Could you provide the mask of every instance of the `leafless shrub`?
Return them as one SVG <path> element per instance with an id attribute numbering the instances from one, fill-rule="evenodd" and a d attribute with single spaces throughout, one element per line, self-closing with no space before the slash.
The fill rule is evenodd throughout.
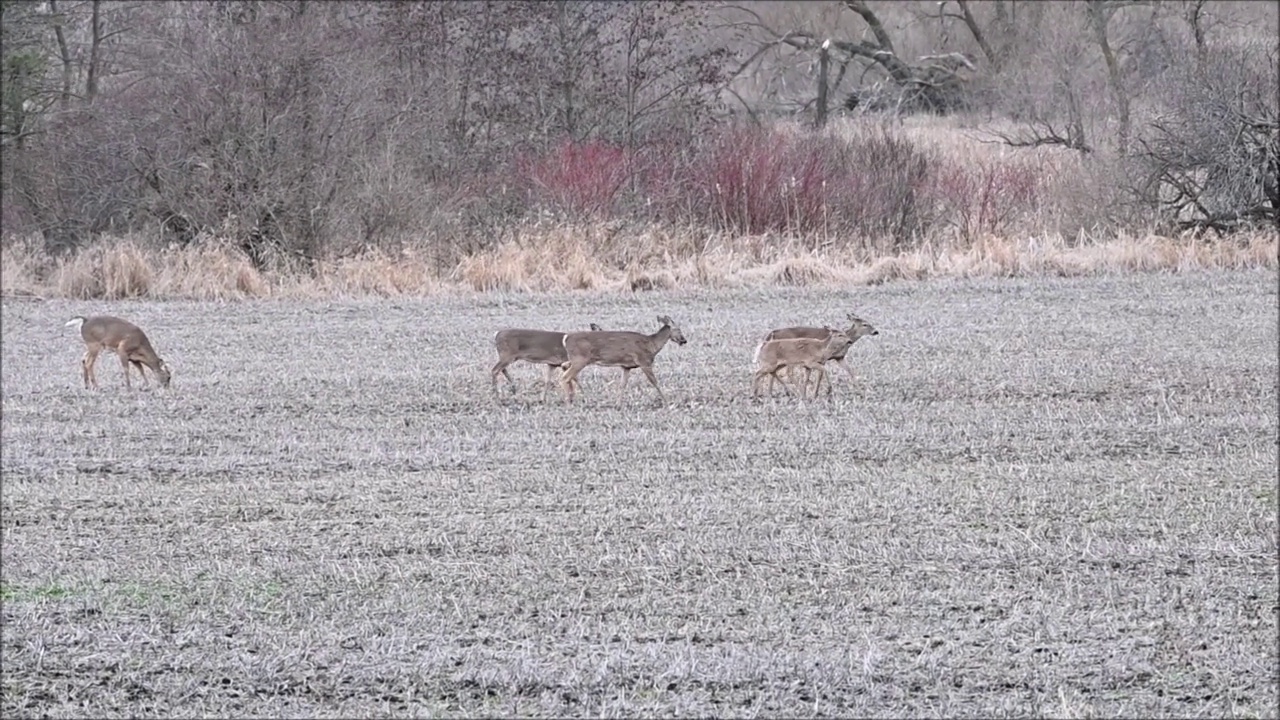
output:
<path id="1" fill-rule="evenodd" d="M 1277 61 L 1280 52 L 1274 45 L 1260 53 L 1254 48 L 1228 45 L 1216 48 L 1201 61 L 1182 63 L 1164 77 L 1164 103 L 1137 138 L 1139 149 L 1133 159 L 1139 175 L 1133 190 L 1140 200 L 1158 212 L 1162 221 L 1183 228 L 1211 228 L 1218 231 L 1234 230 L 1256 222 L 1280 222 L 1280 110 L 1277 105 L 1276 88 L 1280 80 Z"/>

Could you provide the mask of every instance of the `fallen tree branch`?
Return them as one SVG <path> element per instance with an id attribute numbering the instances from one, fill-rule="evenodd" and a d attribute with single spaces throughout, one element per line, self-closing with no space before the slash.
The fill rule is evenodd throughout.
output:
<path id="1" fill-rule="evenodd" d="M 983 131 L 995 139 L 977 138 L 979 142 L 987 144 L 1004 144 L 1011 147 L 1018 148 L 1049 146 L 1060 146 L 1087 154 L 1093 151 L 1081 135 L 1068 129 L 1065 134 L 1048 121 L 1032 121 L 1027 133 L 1010 134 L 992 130 Z"/>

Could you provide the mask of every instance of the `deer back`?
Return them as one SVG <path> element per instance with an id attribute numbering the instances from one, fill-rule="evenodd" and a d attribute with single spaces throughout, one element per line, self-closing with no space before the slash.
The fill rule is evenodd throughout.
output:
<path id="1" fill-rule="evenodd" d="M 823 340 L 829 336 L 830 332 L 829 328 L 796 326 L 796 327 L 781 328 L 770 331 L 764 338 L 765 341 L 774 340 L 807 338 Z"/>
<path id="2" fill-rule="evenodd" d="M 756 354 L 756 361 L 761 365 L 789 364 L 800 363 L 806 360 L 820 360 L 824 358 L 825 349 L 828 343 L 827 339 L 807 338 L 783 338 L 763 342 L 758 348 Z"/>
<path id="3" fill-rule="evenodd" d="M 146 335 L 138 326 L 119 318 L 108 316 L 96 316 L 86 319 L 81 325 L 81 334 L 86 343 L 95 343 L 114 350 L 123 346 L 132 358 L 157 363 L 159 359 Z"/>
<path id="4" fill-rule="evenodd" d="M 495 345 L 500 355 L 540 363 L 557 364 L 567 359 L 563 342 L 565 333 L 561 332 L 525 329 L 507 329 L 498 332 L 495 336 Z"/>
<path id="5" fill-rule="evenodd" d="M 570 360 L 583 359 L 595 364 L 637 367 L 651 364 L 657 352 L 664 344 L 670 332 L 669 328 L 664 327 L 652 336 L 632 331 L 605 331 L 567 334 L 564 339 L 564 346 Z"/>

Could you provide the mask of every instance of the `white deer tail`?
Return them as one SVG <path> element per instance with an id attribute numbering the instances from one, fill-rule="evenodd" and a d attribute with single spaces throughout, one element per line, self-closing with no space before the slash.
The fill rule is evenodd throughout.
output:
<path id="1" fill-rule="evenodd" d="M 759 364 L 761 355 L 765 342 L 762 342 L 757 345 L 753 357 L 753 363 Z"/>
<path id="2" fill-rule="evenodd" d="M 68 327 L 74 327 L 78 328 L 85 322 L 86 318 L 77 315 L 64 324 Z"/>

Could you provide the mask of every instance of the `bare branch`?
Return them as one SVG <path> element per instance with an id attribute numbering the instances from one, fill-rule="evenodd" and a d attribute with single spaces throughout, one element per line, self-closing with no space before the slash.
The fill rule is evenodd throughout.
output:
<path id="1" fill-rule="evenodd" d="M 1059 146 L 1085 153 L 1091 153 L 1092 149 L 1081 136 L 1069 130 L 1061 131 L 1048 121 L 1032 121 L 1027 131 L 1014 134 L 991 130 L 982 131 L 990 137 L 986 140 L 978 136 L 977 140 L 985 144 L 1003 144 L 1016 148 L 1030 148 L 1046 146 Z"/>

